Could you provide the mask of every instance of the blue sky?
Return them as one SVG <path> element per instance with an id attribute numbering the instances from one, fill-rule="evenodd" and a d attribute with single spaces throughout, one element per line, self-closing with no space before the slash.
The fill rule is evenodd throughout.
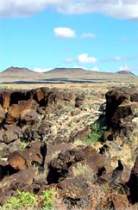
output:
<path id="1" fill-rule="evenodd" d="M 138 22 L 137 17 L 130 17 L 126 15 L 126 12 L 131 13 L 127 9 L 124 15 L 120 16 L 121 12 L 116 14 L 113 10 L 112 15 L 102 11 L 96 10 L 93 12 L 93 8 L 89 11 L 83 10 L 78 13 L 68 9 L 72 6 L 68 5 L 68 8 L 57 7 L 58 0 L 48 7 L 44 6 L 40 8 L 35 7 L 34 11 L 27 10 L 29 5 L 24 5 L 23 9 L 16 6 L 14 14 L 11 13 L 13 5 L 7 9 L 6 5 L 2 6 L 0 2 L 0 65 L 2 70 L 10 66 L 18 66 L 22 67 L 24 66 L 38 71 L 56 67 L 84 67 L 93 70 L 112 71 L 116 71 L 124 69 L 133 70 L 133 72 L 138 73 L 138 49 L 137 45 L 138 41 Z M 91 2 L 95 0 L 86 0 L 87 4 Z M 83 5 L 83 8 L 90 5 Z M 15 0 L 18 2 L 23 0 Z M 138 8 L 138 4 L 134 6 Z"/>

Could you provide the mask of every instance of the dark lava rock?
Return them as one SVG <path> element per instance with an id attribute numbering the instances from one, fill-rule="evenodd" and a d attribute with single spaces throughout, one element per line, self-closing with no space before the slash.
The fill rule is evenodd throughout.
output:
<path id="1" fill-rule="evenodd" d="M 14 125 L 13 126 L 11 125 L 12 126 L 7 126 L 3 129 L 0 129 L 0 142 L 2 142 L 6 144 L 10 144 L 10 143 L 15 141 L 19 139 L 22 135 L 21 130 L 20 128 Z"/>
<path id="2" fill-rule="evenodd" d="M 4 178 L 3 179 L 0 183 L 0 204 L 4 204 L 9 197 L 15 195 L 17 192 L 17 190 L 22 191 L 24 191 L 26 188 L 28 191 L 29 187 L 33 184 L 33 181 L 36 175 L 34 170 L 32 169 L 26 169 L 15 173 L 15 172 L 11 174 L 11 175 Z"/>
<path id="3" fill-rule="evenodd" d="M 66 152 L 62 153 L 59 154 L 57 158 L 53 159 L 49 164 L 48 170 L 49 170 L 47 178 L 47 180 L 49 184 L 53 183 L 57 183 L 61 180 L 63 179 L 68 175 L 69 169 L 73 164 L 80 161 L 84 159 L 84 154 L 83 150 L 71 149 L 73 150 L 67 150 Z"/>
<path id="4" fill-rule="evenodd" d="M 129 197 L 130 201 L 134 204 L 134 203 L 138 203 L 138 156 L 137 156 L 134 166 L 131 172 L 130 178 L 127 184 L 127 186 L 128 186 L 130 190 L 130 194 Z"/>
<path id="5" fill-rule="evenodd" d="M 31 90 L 1 90 L 0 93 L 0 141 L 8 144 L 22 137 L 24 139 L 28 141 L 41 140 L 45 137 L 47 132 L 48 126 L 45 125 L 44 120 L 49 113 L 57 113 L 59 110 L 59 105 L 61 108 L 65 105 L 70 105 L 75 107 L 75 95 L 70 92 L 61 91 L 57 89 L 41 88 Z M 19 132 L 19 128 L 20 130 L 20 135 Z"/>
<path id="6" fill-rule="evenodd" d="M 64 202 L 69 210 L 74 209 L 72 208 L 81 209 L 88 209 L 86 208 L 90 206 L 90 195 L 91 189 L 89 184 L 88 184 L 86 179 L 82 177 L 77 177 L 73 178 L 68 178 L 60 183 L 59 185 L 58 183 L 58 187 L 60 191 L 60 195 L 62 196 Z"/>
<path id="7" fill-rule="evenodd" d="M 16 151 L 12 153 L 11 153 L 8 158 L 8 162 L 10 166 L 16 170 L 23 170 L 27 168 L 28 166 L 27 165 L 27 161 L 20 152 Z"/>
<path id="8" fill-rule="evenodd" d="M 5 118 L 5 114 L 4 110 L 0 104 L 0 124 L 4 122 L 3 121 Z"/>
<path id="9" fill-rule="evenodd" d="M 80 107 L 83 105 L 85 99 L 84 95 L 80 95 L 82 96 L 77 96 L 75 100 L 75 107 L 79 108 Z"/>
<path id="10" fill-rule="evenodd" d="M 129 136 L 129 134 L 133 131 L 134 127 L 133 123 L 132 125 L 132 120 L 134 117 L 135 113 L 134 109 L 138 108 L 137 97 L 137 89 L 131 88 L 114 88 L 114 89 L 106 93 L 106 110 L 105 112 L 106 122 L 108 129 L 112 129 L 113 133 L 116 134 L 114 133 L 120 134 L 124 136 Z"/>
<path id="11" fill-rule="evenodd" d="M 97 175 L 99 170 L 105 166 L 107 169 L 107 171 L 110 166 L 110 163 L 105 156 L 102 155 L 97 153 L 93 148 L 88 146 L 89 147 L 79 147 L 75 149 L 67 150 L 64 152 L 59 154 L 58 157 L 50 161 L 48 169 L 48 173 L 47 180 L 49 184 L 56 183 L 60 182 L 60 181 L 65 179 L 69 175 L 71 171 L 70 170 L 72 166 L 76 166 L 74 165 L 79 162 L 85 165 L 88 165 L 92 172 L 92 177 Z"/>

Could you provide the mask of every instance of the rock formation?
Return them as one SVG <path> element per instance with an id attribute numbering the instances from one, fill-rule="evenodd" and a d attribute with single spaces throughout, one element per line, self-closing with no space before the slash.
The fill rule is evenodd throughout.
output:
<path id="1" fill-rule="evenodd" d="M 117 210 L 128 209 L 138 209 L 138 198 L 137 194 L 138 188 L 138 137 L 138 90 L 135 88 L 114 88 L 105 94 L 106 104 L 102 96 L 99 104 L 91 100 L 91 104 L 87 104 L 86 94 L 54 89 L 42 88 L 37 89 L 20 91 L 5 90 L 1 90 L 0 95 L 0 197 L 0 204 L 3 205 L 9 198 L 17 193 L 17 189 L 21 191 L 28 191 L 41 197 L 42 192 L 53 187 L 57 190 L 58 195 L 64 204 L 66 210 L 71 209 L 88 209 L 96 210 L 113 209 Z M 87 143 L 87 137 L 96 138 L 96 143 L 95 139 L 91 139 L 91 143 Z M 106 106 L 102 105 L 103 101 Z M 39 205 L 41 208 L 41 201 Z"/>

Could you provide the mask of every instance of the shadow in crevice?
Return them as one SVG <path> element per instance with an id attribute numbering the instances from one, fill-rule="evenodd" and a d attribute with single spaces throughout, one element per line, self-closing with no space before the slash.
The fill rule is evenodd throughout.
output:
<path id="1" fill-rule="evenodd" d="M 12 175 L 18 172 L 20 170 L 17 170 L 13 168 L 9 165 L 3 166 L 4 165 L 0 165 L 0 182 L 4 177 Z"/>
<path id="2" fill-rule="evenodd" d="M 68 168 L 67 167 L 65 168 L 64 166 L 64 168 L 60 170 L 56 170 L 58 169 L 51 167 L 53 166 L 49 166 L 49 172 L 47 178 L 47 180 L 48 184 L 59 183 L 59 181 L 65 180 L 63 179 L 66 178 L 66 177 L 68 173 Z"/>
<path id="3" fill-rule="evenodd" d="M 10 105 L 14 104 L 18 104 L 19 101 L 27 100 L 31 99 L 31 91 L 25 92 L 26 91 L 22 92 L 24 91 L 20 92 L 22 91 L 18 92 L 13 92 L 11 95 L 10 101 Z"/>
<path id="4" fill-rule="evenodd" d="M 129 197 L 128 195 L 129 202 L 133 204 L 138 203 L 138 176 L 136 176 L 136 175 L 132 173 L 130 177 L 128 184 L 127 182 L 127 186 L 129 189 Z"/>

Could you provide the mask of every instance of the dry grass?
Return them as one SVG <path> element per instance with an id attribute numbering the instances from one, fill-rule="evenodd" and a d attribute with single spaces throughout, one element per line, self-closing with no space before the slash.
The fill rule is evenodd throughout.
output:
<path id="1" fill-rule="evenodd" d="M 63 89 L 79 89 L 84 88 L 82 89 L 96 88 L 100 89 L 105 88 L 109 85 L 107 83 L 97 84 L 99 83 L 95 84 L 91 83 L 92 84 L 88 83 L 84 83 L 84 84 L 79 83 L 73 84 L 75 83 L 59 84 L 43 84 L 39 83 L 41 84 L 26 84 L 28 85 L 24 84 L 0 84 L 1 89 L 2 88 L 15 89 L 26 89 L 27 86 L 27 89 L 31 89 L 35 88 L 44 87 L 54 88 Z"/>
<path id="2" fill-rule="evenodd" d="M 85 145 L 84 146 L 86 145 L 85 142 L 79 139 L 76 139 L 73 143 L 74 148 L 75 147 L 81 146 Z"/>
<path id="3" fill-rule="evenodd" d="M 89 166 L 90 165 L 86 165 L 88 164 L 81 162 L 83 163 L 78 163 L 74 166 L 72 168 L 73 173 L 75 177 L 81 176 L 87 179 L 87 181 L 91 182 L 92 183 L 93 183 L 95 179 L 93 171 Z"/>

